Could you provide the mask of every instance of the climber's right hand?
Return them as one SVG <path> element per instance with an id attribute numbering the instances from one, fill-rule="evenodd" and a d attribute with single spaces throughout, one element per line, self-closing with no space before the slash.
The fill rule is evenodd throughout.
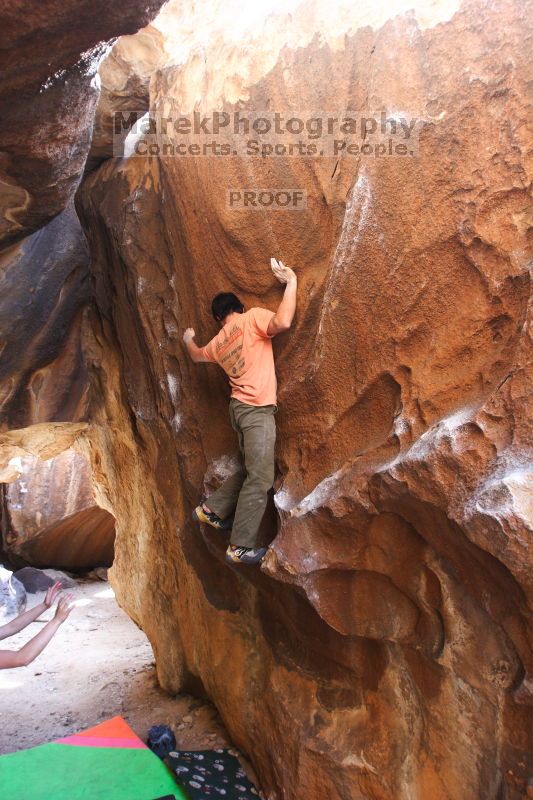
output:
<path id="1" fill-rule="evenodd" d="M 186 343 L 193 340 L 195 337 L 195 332 L 193 328 L 187 328 L 184 333 L 183 336 L 183 341 Z"/>
<path id="2" fill-rule="evenodd" d="M 296 282 L 296 273 L 289 267 L 285 266 L 281 260 L 276 260 L 275 258 L 271 258 L 271 267 L 272 271 L 278 280 L 283 284 L 294 283 Z"/>

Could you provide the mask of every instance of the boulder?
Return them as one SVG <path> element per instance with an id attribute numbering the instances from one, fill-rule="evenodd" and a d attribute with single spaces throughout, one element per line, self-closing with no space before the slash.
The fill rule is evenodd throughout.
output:
<path id="1" fill-rule="evenodd" d="M 98 567 L 92 570 L 91 570 L 84 575 L 84 577 L 92 580 L 96 580 L 106 582 L 108 581 L 108 569 L 104 567 Z"/>
<path id="2" fill-rule="evenodd" d="M 75 581 L 63 571 L 49 569 L 43 570 L 28 566 L 20 569 L 14 573 L 14 577 L 22 583 L 27 593 L 31 594 L 39 592 L 46 592 L 55 582 L 60 581 L 63 589 L 73 588 L 77 585 Z"/>
<path id="3" fill-rule="evenodd" d="M 331 4 L 317 0 L 290 14 L 272 14 L 265 20 L 238 13 L 230 35 L 227 2 L 202 9 L 170 2 L 154 26 L 163 32 L 168 59 L 150 80 L 150 111 L 209 109 L 258 114 L 279 111 L 295 117 L 314 110 L 386 111 L 386 120 L 421 122 L 414 157 L 343 154 L 336 157 L 128 157 L 107 162 L 88 175 L 78 193 L 77 206 L 90 245 L 96 300 L 88 349 L 96 404 L 89 433 L 97 496 L 117 519 L 116 555 L 111 577 L 119 602 L 146 632 L 153 646 L 162 687 L 210 694 L 235 742 L 251 759 L 267 796 L 289 800 L 409 800 L 520 799 L 531 771 L 531 569 L 528 460 L 531 437 L 528 412 L 527 317 L 531 233 L 530 170 L 526 144 L 528 10 L 522 1 L 377 5 Z M 274 340 L 279 386 L 276 496 L 263 530 L 272 547 L 261 569 L 231 569 L 224 561 L 225 539 L 195 526 L 190 516 L 206 485 L 237 452 L 227 417 L 227 382 L 217 367 L 189 363 L 180 338 L 190 324 L 203 344 L 217 332 L 208 308 L 216 291 L 234 290 L 246 304 L 276 308 L 282 292 L 269 270 L 269 256 L 280 257 L 299 274 L 298 310 L 292 330 Z M 307 207 L 294 213 L 229 208 L 228 189 L 304 189 Z"/>
<path id="4" fill-rule="evenodd" d="M 120 153 L 120 147 L 133 123 L 147 112 L 149 107 L 149 84 L 153 73 L 164 60 L 163 46 L 164 38 L 161 32 L 149 25 L 133 36 L 120 36 L 101 64 L 98 73 L 100 93 L 96 110 L 90 150 L 86 170 L 90 171 L 103 161 Z M 114 131 L 114 115 L 120 115 L 123 136 L 118 136 Z"/>
<path id="5" fill-rule="evenodd" d="M 0 127 L 2 154 L 0 162 L 0 242 L 6 245 L 22 239 L 45 225 L 64 209 L 72 198 L 84 168 L 90 144 L 94 113 L 98 97 L 97 68 L 111 41 L 118 35 L 134 33 L 155 15 L 164 0 L 134 0 L 126 4 L 95 0 L 43 0 L 29 10 L 23 0 L 1 0 L 2 29 L 0 35 L 0 69 L 2 76 L 0 99 L 3 111 Z"/>
<path id="6" fill-rule="evenodd" d="M 533 766 L 530 722 L 532 694 L 531 619 L 532 597 L 528 302 L 531 247 L 531 162 L 527 136 L 530 1 L 443 0 L 364 4 L 309 0 L 267 13 L 258 3 L 170 1 L 149 29 L 118 43 L 95 76 L 110 39 L 149 21 L 162 2 L 114 4 L 43 1 L 28 14 L 20 2 L 3 4 L 2 101 L 0 183 L 3 301 L 0 456 L 3 540 L 30 563 L 80 569 L 111 562 L 116 518 L 115 562 L 110 575 L 119 602 L 146 632 L 153 646 L 160 684 L 167 690 L 210 695 L 237 746 L 250 757 L 266 795 L 275 800 L 412 800 L 521 800 L 529 790 Z M 216 367 L 189 363 L 180 340 L 184 329 L 193 324 L 202 343 L 217 331 L 208 309 L 215 291 L 234 290 L 246 304 L 276 308 L 282 291 L 268 269 L 269 256 L 280 257 L 299 272 L 299 303 L 293 329 L 274 341 L 280 383 L 275 495 L 262 524 L 270 549 L 261 569 L 230 568 L 224 561 L 225 538 L 194 526 L 190 513 L 200 497 L 230 470 L 238 449 L 227 419 L 227 381 Z M 301 132 L 306 150 L 238 154 L 166 157 L 161 147 L 184 144 L 179 133 L 125 136 L 123 158 L 111 159 L 113 111 L 159 116 L 210 112 L 287 118 L 356 117 L 355 130 L 313 139 L 305 125 Z M 229 191 L 299 191 L 307 202 L 292 212 L 229 204 Z M 386 131 L 404 131 L 403 151 L 373 150 L 372 120 Z M 90 282 L 86 245 L 68 204 L 86 167 L 76 204 L 90 248 Z M 8 574 L 9 615 L 23 608 L 23 588 Z M 245 137 L 222 130 L 221 141 L 241 148 Z M 156 146 L 149 159 L 135 154 L 136 141 Z"/>
<path id="7" fill-rule="evenodd" d="M 79 422 L 86 418 L 89 384 L 82 348 L 82 327 L 90 296 L 88 253 L 86 242 L 74 209 L 70 206 L 45 227 L 1 254 L 2 290 L 0 297 L 0 336 L 4 345 L 0 367 L 0 431 L 17 430 L 44 423 Z"/>
<path id="8" fill-rule="evenodd" d="M 42 570 L 32 567 L 24 567 L 14 572 L 14 577 L 22 583 L 27 593 L 33 594 L 34 593 L 46 591 L 54 584 L 54 580 Z"/>
<path id="9" fill-rule="evenodd" d="M 53 581 L 53 582 L 60 581 L 63 589 L 70 589 L 75 588 L 78 584 L 75 574 L 66 572 L 62 570 L 48 568 L 41 571 Z"/>
<path id="10" fill-rule="evenodd" d="M 20 614 L 23 613 L 26 607 L 26 591 L 23 584 L 14 576 L 12 572 L 0 565 L 0 624 L 4 624 Z"/>
<path id="11" fill-rule="evenodd" d="M 97 506 L 93 496 L 90 465 L 86 458 L 73 450 L 68 450 L 45 462 L 33 457 L 20 458 L 22 472 L 19 478 L 5 487 L 4 496 L 4 543 L 8 551 L 22 557 L 26 562 L 38 567 L 53 567 L 79 571 L 101 566 L 110 566 L 113 560 L 114 530 L 114 519 L 107 511 Z"/>

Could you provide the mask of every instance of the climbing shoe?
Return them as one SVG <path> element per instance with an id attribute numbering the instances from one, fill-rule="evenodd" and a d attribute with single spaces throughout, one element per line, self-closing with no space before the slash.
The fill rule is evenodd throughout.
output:
<path id="1" fill-rule="evenodd" d="M 199 506 L 195 508 L 192 514 L 193 518 L 198 522 L 207 524 L 219 530 L 230 530 L 232 525 L 232 517 L 223 520 L 215 514 L 204 509 L 202 503 Z"/>
<path id="2" fill-rule="evenodd" d="M 229 545 L 226 551 L 226 559 L 229 563 L 246 564 L 257 564 L 262 560 L 267 551 L 267 548 L 248 548 L 240 546 Z"/>

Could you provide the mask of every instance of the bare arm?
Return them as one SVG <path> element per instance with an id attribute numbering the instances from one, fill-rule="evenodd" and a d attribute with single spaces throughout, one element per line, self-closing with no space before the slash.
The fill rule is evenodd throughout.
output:
<path id="1" fill-rule="evenodd" d="M 66 619 L 72 609 L 71 601 L 73 595 L 67 595 L 59 601 L 54 618 L 47 623 L 41 631 L 21 648 L 17 651 L 0 650 L 0 669 L 19 667 L 28 665 L 37 658 L 56 633 L 60 626 Z"/>
<path id="2" fill-rule="evenodd" d="M 194 341 L 195 333 L 194 328 L 188 328 L 183 335 L 183 339 L 190 357 L 194 363 L 210 361 L 203 355 L 202 348 L 198 347 Z"/>
<path id="3" fill-rule="evenodd" d="M 271 263 L 272 271 L 279 281 L 286 284 L 284 294 L 281 302 L 274 316 L 271 320 L 268 327 L 267 332 L 270 337 L 289 329 L 293 320 L 296 308 L 297 286 L 297 277 L 293 270 L 285 266 L 282 262 L 272 258 Z"/>
<path id="4" fill-rule="evenodd" d="M 45 611 L 50 608 L 62 587 L 60 582 L 56 582 L 53 586 L 49 588 L 46 594 L 45 600 L 31 609 L 21 614 L 6 624 L 0 627 L 0 641 L 21 631 L 29 624 L 35 620 Z"/>

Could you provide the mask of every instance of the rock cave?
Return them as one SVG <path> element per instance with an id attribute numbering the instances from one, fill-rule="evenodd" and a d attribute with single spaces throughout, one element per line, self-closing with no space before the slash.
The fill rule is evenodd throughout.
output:
<path id="1" fill-rule="evenodd" d="M 518 800 L 533 796 L 532 546 L 530 284 L 533 234 L 531 102 L 532 4 L 527 0 L 393 0 L 389 3 L 312 0 L 242 4 L 234 0 L 51 1 L 1 3 L 0 312 L 0 464 L 3 562 L 78 570 L 113 563 L 109 576 L 119 604 L 150 640 L 161 689 L 210 699 L 234 743 L 247 756 L 267 800 Z M 282 259 L 298 273 L 298 305 L 292 329 L 273 340 L 278 386 L 276 478 L 261 530 L 268 553 L 259 567 L 232 567 L 224 561 L 225 539 L 195 524 L 190 513 L 233 470 L 238 446 L 228 420 L 229 385 L 221 369 L 189 363 L 181 337 L 191 324 L 204 343 L 216 333 L 209 305 L 215 292 L 236 292 L 246 305 L 276 309 L 281 292 L 269 268 L 270 257 Z M 274 192 L 298 193 L 299 208 L 274 208 Z M 274 140 L 261 133 L 260 119 L 280 124 Z M 231 204 L 245 192 L 255 192 L 253 203 Z"/>

